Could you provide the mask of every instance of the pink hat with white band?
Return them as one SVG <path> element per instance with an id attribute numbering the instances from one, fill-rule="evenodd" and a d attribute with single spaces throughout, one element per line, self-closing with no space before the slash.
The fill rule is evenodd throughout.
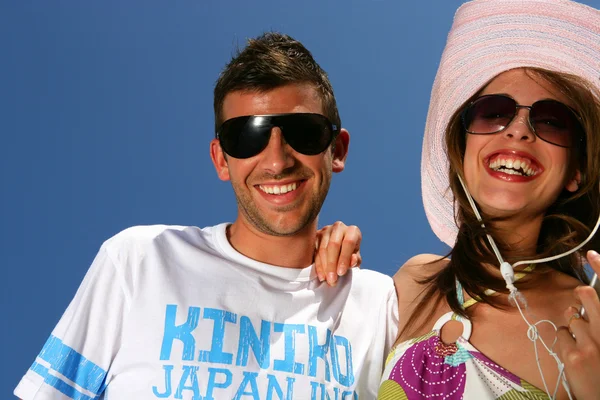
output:
<path id="1" fill-rule="evenodd" d="M 445 145 L 445 131 L 453 114 L 472 96 L 497 75 L 508 70 L 521 67 L 535 67 L 578 75 L 600 90 L 600 11 L 570 0 L 475 0 L 462 5 L 455 14 L 454 20 L 433 86 L 425 130 L 421 164 L 422 193 L 425 211 L 430 224 L 437 237 L 450 246 L 454 245 L 458 229 L 455 220 L 454 198 L 449 187 L 448 169 L 449 163 Z"/>

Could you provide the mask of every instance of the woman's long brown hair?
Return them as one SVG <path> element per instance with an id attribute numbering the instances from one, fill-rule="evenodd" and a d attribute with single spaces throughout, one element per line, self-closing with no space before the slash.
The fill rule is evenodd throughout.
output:
<path id="1" fill-rule="evenodd" d="M 506 283 L 481 265 L 499 265 L 485 237 L 486 233 L 491 234 L 506 260 L 512 263 L 524 258 L 514 246 L 509 247 L 502 239 L 503 233 L 494 224 L 501 219 L 482 215 L 486 229 L 482 228 L 470 206 L 457 175 L 463 176 L 463 164 L 466 142 L 466 134 L 462 126 L 461 113 L 464 107 L 479 96 L 478 92 L 454 114 L 446 130 L 446 145 L 450 166 L 449 171 L 450 185 L 458 210 L 456 221 L 459 229 L 455 245 L 449 253 L 450 261 L 438 272 L 420 281 L 425 286 L 415 310 L 426 310 L 426 316 L 413 312 L 398 336 L 403 338 L 414 334 L 423 327 L 435 312 L 436 306 L 445 299 L 453 312 L 463 316 L 468 316 L 457 298 L 456 283 L 457 279 L 471 297 L 497 308 L 501 306 L 494 297 L 485 295 L 486 288 L 507 294 Z M 583 145 L 571 149 L 572 167 L 581 170 L 582 179 L 578 190 L 573 193 L 563 190 L 554 204 L 546 211 L 537 244 L 537 259 L 560 254 L 577 246 L 587 238 L 596 223 L 600 210 L 600 93 L 590 90 L 590 85 L 577 76 L 535 68 L 525 68 L 526 73 L 540 84 L 548 84 L 568 99 L 579 116 L 585 132 Z M 536 273 L 553 269 L 588 283 L 582 258 L 586 250 L 600 247 L 600 234 L 597 233 L 591 241 L 578 252 L 548 263 L 542 268 L 536 268 Z"/>

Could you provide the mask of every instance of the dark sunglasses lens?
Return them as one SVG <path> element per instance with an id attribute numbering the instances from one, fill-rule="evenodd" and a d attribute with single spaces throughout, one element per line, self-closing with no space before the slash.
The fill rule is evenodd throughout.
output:
<path id="1" fill-rule="evenodd" d="M 221 146 L 226 153 L 235 158 L 249 158 L 258 154 L 265 148 L 268 143 L 272 126 L 269 117 L 260 117 L 247 116 L 230 119 L 224 122 L 219 131 L 219 137 Z"/>
<path id="2" fill-rule="evenodd" d="M 492 134 L 500 131 L 509 125 L 515 114 L 516 108 L 516 104 L 514 100 L 509 97 L 494 95 L 482 96 L 473 102 L 466 111 L 463 117 L 464 127 L 467 132 L 477 134 Z"/>
<path id="3" fill-rule="evenodd" d="M 530 121 L 538 137 L 548 142 L 559 146 L 570 147 L 574 144 L 575 139 L 581 136 L 582 129 L 577 117 L 569 107 L 562 103 L 552 100 L 543 100 L 534 103 L 530 112 Z"/>
<path id="4" fill-rule="evenodd" d="M 332 126 L 326 117 L 316 114 L 291 114 L 281 118 L 281 127 L 286 141 L 293 149 L 300 153 L 307 155 L 316 155 L 322 153 L 331 143 L 333 136 Z"/>

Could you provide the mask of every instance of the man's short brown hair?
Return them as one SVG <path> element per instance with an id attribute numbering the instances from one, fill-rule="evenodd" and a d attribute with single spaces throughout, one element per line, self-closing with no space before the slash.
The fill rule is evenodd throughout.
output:
<path id="1" fill-rule="evenodd" d="M 332 87 L 326 72 L 317 64 L 312 55 L 300 42 L 287 35 L 275 32 L 267 32 L 256 38 L 249 39 L 246 47 L 242 50 L 237 52 L 221 73 L 214 89 L 215 132 L 223 122 L 222 108 L 226 95 L 235 91 L 254 91 L 265 92 L 288 84 L 301 83 L 306 83 L 314 85 L 320 95 L 323 106 L 324 115 L 335 125 L 340 127 L 341 123 Z"/>

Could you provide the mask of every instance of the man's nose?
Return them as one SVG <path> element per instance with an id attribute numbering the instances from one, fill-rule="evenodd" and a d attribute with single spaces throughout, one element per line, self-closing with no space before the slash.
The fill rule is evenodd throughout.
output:
<path id="1" fill-rule="evenodd" d="M 267 146 L 260 155 L 263 168 L 273 174 L 280 174 L 285 170 L 293 166 L 294 164 L 293 150 L 285 140 L 282 131 L 279 127 L 273 127 L 272 129 L 270 138 Z"/>

